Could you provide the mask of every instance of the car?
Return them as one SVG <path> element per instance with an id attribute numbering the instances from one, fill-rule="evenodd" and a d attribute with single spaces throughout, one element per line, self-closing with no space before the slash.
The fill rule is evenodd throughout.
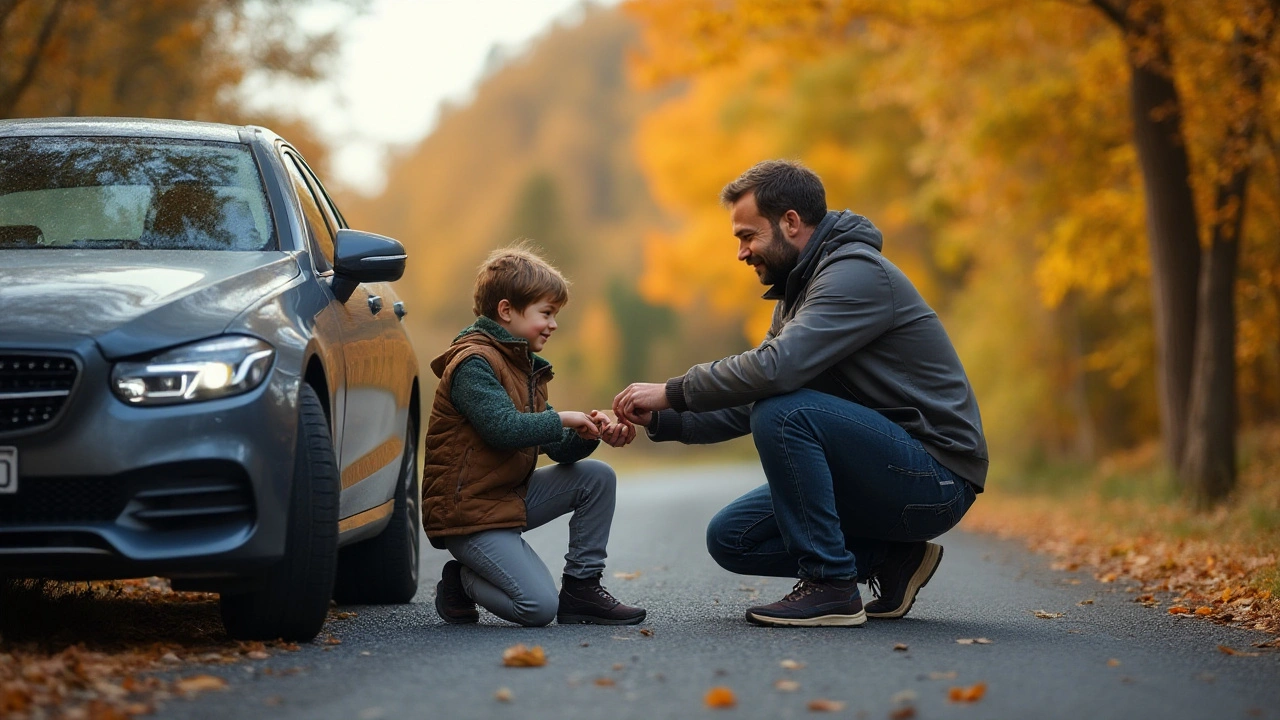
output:
<path id="1" fill-rule="evenodd" d="M 418 363 L 402 322 L 407 309 L 390 284 L 403 275 L 407 253 L 397 240 L 351 229 L 298 150 L 266 128 L 185 121 L 108 118 L 0 120 L 0 577 L 80 580 L 165 576 L 175 589 L 217 592 L 225 630 L 231 638 L 309 640 L 321 630 L 331 602 L 404 603 L 417 591 L 421 525 L 417 457 L 421 423 Z"/>

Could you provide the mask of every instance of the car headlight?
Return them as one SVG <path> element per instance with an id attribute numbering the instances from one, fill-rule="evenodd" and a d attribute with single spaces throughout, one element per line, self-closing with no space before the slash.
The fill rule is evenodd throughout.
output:
<path id="1" fill-rule="evenodd" d="M 217 399 L 247 392 L 259 386 L 268 374 L 274 359 L 275 349 L 260 339 L 244 336 L 227 336 L 198 342 L 167 351 L 144 362 L 122 362 L 117 364 L 112 373 L 112 388 L 116 395 L 126 403 L 138 405 L 163 405 Z"/>

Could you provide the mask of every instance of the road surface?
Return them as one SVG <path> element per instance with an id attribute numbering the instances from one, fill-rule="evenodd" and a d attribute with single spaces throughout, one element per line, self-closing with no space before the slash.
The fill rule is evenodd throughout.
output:
<path id="1" fill-rule="evenodd" d="M 704 549 L 706 521 L 724 504 L 764 480 L 757 466 L 682 469 L 622 479 L 605 584 L 623 601 L 648 607 L 648 621 L 637 627 L 552 626 L 536 629 L 517 628 L 484 613 L 480 625 L 446 626 L 433 611 L 434 586 L 447 555 L 424 544 L 422 586 L 414 602 L 406 606 L 353 607 L 357 617 L 330 622 L 321 638 L 295 652 L 211 670 L 230 680 L 229 690 L 165 702 L 156 717 L 222 720 L 232 717 L 297 718 L 301 720 L 407 718 L 795 718 L 816 716 L 807 706 L 817 698 L 846 704 L 831 717 L 868 718 L 913 717 L 978 719 L 983 718 L 1280 718 L 1280 653 L 1229 656 L 1218 645 L 1246 651 L 1268 636 L 1177 617 L 1134 603 L 1123 582 L 1103 585 L 1086 572 L 1059 572 L 1015 543 L 957 531 L 944 535 L 945 560 L 907 618 L 895 621 L 870 619 L 862 628 L 779 629 L 751 626 L 742 619 L 746 606 L 776 600 L 791 589 L 789 580 L 735 576 L 715 566 Z M 527 535 L 557 577 L 568 530 L 564 519 Z M 518 643 L 543 646 L 548 660 L 543 668 L 507 668 L 500 665 L 504 649 Z M 715 711 L 704 706 L 704 694 L 715 685 L 729 688 L 738 702 L 735 708 Z M 985 682 L 985 694 L 973 704 L 948 700 L 952 688 L 970 688 Z M 1037 609 L 1064 615 L 1050 620 L 1034 616 Z M 791 693 L 777 689 L 779 679 L 797 684 Z M 629 580 L 612 573 L 639 573 Z"/>

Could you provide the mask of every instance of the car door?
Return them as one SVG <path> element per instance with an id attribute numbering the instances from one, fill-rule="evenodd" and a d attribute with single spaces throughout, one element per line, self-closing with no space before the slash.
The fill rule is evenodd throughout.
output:
<path id="1" fill-rule="evenodd" d="M 393 372 L 394 348 L 388 345 L 386 338 L 399 331 L 399 322 L 383 283 L 359 284 L 344 303 L 335 297 L 333 301 L 344 345 L 346 401 L 345 412 L 334 420 L 341 433 L 339 456 L 342 491 L 339 517 L 344 518 L 383 504 L 393 496 L 404 445 L 404 432 L 408 403 L 400 403 L 396 386 L 401 376 Z M 299 156 L 288 152 L 290 160 L 303 176 L 319 209 L 331 238 L 345 224 L 316 176 Z"/>

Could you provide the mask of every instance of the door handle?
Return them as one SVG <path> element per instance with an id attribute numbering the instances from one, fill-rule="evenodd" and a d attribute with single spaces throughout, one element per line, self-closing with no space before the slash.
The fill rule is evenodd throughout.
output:
<path id="1" fill-rule="evenodd" d="M 393 304 L 393 309 L 397 317 L 401 319 L 407 314 L 407 310 L 404 301 L 398 301 Z"/>
<path id="2" fill-rule="evenodd" d="M 378 314 L 384 305 L 380 296 L 370 295 L 368 298 L 368 304 L 372 314 Z"/>

